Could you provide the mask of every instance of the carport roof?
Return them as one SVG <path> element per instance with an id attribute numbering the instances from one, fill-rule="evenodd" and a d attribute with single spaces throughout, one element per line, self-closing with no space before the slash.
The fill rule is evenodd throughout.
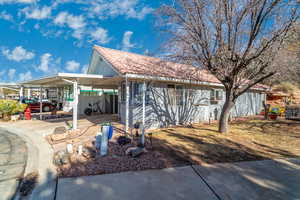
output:
<path id="1" fill-rule="evenodd" d="M 101 75 L 88 74 L 70 73 L 59 73 L 56 75 L 42 78 L 34 80 L 32 80 L 20 83 L 20 85 L 30 85 L 48 87 L 61 87 L 65 85 L 71 85 L 73 81 L 77 81 L 79 85 L 84 85 L 102 88 L 112 89 L 118 87 L 118 84 L 121 79 L 121 77 L 104 77 Z"/>

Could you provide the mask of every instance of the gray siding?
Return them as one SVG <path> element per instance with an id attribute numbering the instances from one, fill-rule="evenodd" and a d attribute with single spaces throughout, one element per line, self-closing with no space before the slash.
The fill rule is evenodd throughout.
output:
<path id="1" fill-rule="evenodd" d="M 206 87 L 188 87 L 183 89 L 183 96 L 182 103 L 172 102 L 169 91 L 172 89 L 167 88 L 167 84 L 153 84 L 147 93 L 149 96 L 149 100 L 146 106 L 146 127 L 150 129 L 162 127 L 166 127 L 172 124 L 191 122 L 196 122 L 209 121 L 209 118 L 216 120 L 219 118 L 224 101 L 224 92 L 222 92 L 223 100 L 218 102 L 217 104 L 212 104 L 210 100 L 210 92 L 212 88 Z M 232 117 L 238 117 L 256 115 L 261 111 L 263 107 L 262 103 L 264 99 L 264 94 L 250 91 L 244 94 L 239 97 L 234 108 L 231 110 Z M 136 122 L 142 122 L 142 104 L 134 102 L 131 98 L 131 102 L 129 116 L 129 122 L 131 127 Z M 125 122 L 125 102 L 120 102 L 120 116 L 123 123 Z"/>

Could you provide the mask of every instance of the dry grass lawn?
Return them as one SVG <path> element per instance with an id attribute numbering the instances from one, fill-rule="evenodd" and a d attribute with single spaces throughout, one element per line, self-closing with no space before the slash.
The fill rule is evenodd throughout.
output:
<path id="1" fill-rule="evenodd" d="M 173 160 L 175 165 L 188 163 L 193 164 L 197 164 L 221 162 L 231 162 L 251 160 L 255 160 L 270 159 L 286 157 L 293 157 L 300 156 L 300 122 L 283 120 L 272 121 L 268 121 L 257 119 L 249 119 L 232 122 L 230 132 L 226 134 L 221 134 L 217 132 L 217 125 L 194 124 L 192 128 L 180 127 L 161 129 L 153 132 L 153 149 L 162 153 L 168 158 Z"/>

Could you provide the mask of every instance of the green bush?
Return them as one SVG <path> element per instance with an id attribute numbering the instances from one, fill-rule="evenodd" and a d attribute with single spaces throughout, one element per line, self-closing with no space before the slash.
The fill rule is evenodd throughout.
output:
<path id="1" fill-rule="evenodd" d="M 24 112 L 27 106 L 26 104 L 19 103 L 18 101 L 12 100 L 0 100 L 0 114 L 3 115 L 4 118 L 10 118 L 11 115 Z"/>

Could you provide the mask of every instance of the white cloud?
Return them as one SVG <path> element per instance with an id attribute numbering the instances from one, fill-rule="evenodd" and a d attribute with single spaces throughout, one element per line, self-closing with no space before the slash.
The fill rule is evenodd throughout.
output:
<path id="1" fill-rule="evenodd" d="M 82 73 L 86 74 L 88 70 L 89 66 L 88 64 L 87 64 L 83 66 L 81 70 L 81 74 Z"/>
<path id="2" fill-rule="evenodd" d="M 66 21 L 68 14 L 67 12 L 60 12 L 56 17 L 54 20 L 54 23 L 58 25 L 63 25 L 67 22 Z"/>
<path id="3" fill-rule="evenodd" d="M 2 11 L 0 14 L 0 19 L 3 19 L 9 21 L 13 21 L 13 16 L 9 14 L 5 11 Z"/>
<path id="4" fill-rule="evenodd" d="M 131 47 L 132 49 L 135 45 L 130 42 L 132 41 L 130 41 L 133 34 L 133 32 L 131 31 L 126 31 L 123 36 L 122 45 L 122 50 L 125 51 L 129 51 Z"/>
<path id="5" fill-rule="evenodd" d="M 72 35 L 74 37 L 78 39 L 81 39 L 84 33 L 86 24 L 85 19 L 82 15 L 76 16 L 73 15 L 68 13 L 69 12 L 61 12 L 55 17 L 54 22 L 54 24 L 61 26 L 65 26 L 66 25 L 74 31 Z"/>
<path id="6" fill-rule="evenodd" d="M 27 3 L 28 4 L 36 2 L 36 0 L 0 0 L 0 4 L 4 4 L 8 3 L 6 4 L 20 3 Z"/>
<path id="7" fill-rule="evenodd" d="M 108 2 L 102 1 L 104 0 L 98 0 L 100 1 L 95 1 L 91 3 L 90 12 L 95 15 L 97 16 L 104 17 L 115 17 L 123 15 L 127 17 L 128 18 L 133 18 L 141 20 L 147 15 L 151 13 L 155 9 L 145 6 L 146 7 L 139 6 L 139 4 L 138 0 L 122 0 L 124 1 L 115 0 Z"/>
<path id="8" fill-rule="evenodd" d="M 2 54 L 8 58 L 6 59 L 17 61 L 17 62 L 25 60 L 29 60 L 33 58 L 34 58 L 35 54 L 32 52 L 28 51 L 21 46 L 18 46 L 13 50 L 12 51 L 8 49 L 2 49 Z"/>
<path id="9" fill-rule="evenodd" d="M 25 14 L 26 18 L 31 19 L 35 19 L 39 20 L 49 18 L 51 16 L 51 12 L 52 8 L 47 6 L 43 6 L 42 8 L 36 7 L 37 8 L 26 7 L 23 11 Z"/>
<path id="10" fill-rule="evenodd" d="M 137 11 L 132 10 L 128 13 L 128 17 L 131 18 L 135 18 L 141 20 L 145 18 L 145 16 L 153 12 L 154 9 L 149 7 L 145 7 L 139 12 L 135 12 Z"/>
<path id="11" fill-rule="evenodd" d="M 13 80 L 15 75 L 16 69 L 12 68 L 8 70 L 8 78 L 11 80 Z"/>
<path id="12" fill-rule="evenodd" d="M 48 75 L 51 74 L 56 74 L 61 63 L 61 58 L 56 58 L 58 59 L 53 58 L 52 54 L 48 53 L 45 53 L 40 56 L 40 63 L 37 67 L 36 65 L 36 69 Z"/>
<path id="13" fill-rule="evenodd" d="M 20 73 L 19 76 L 19 81 L 23 81 L 30 80 L 32 79 L 32 75 L 31 71 L 26 71 L 28 72 Z"/>
<path id="14" fill-rule="evenodd" d="M 81 39 L 83 37 L 84 33 L 85 30 L 83 29 L 77 29 L 76 31 L 75 29 L 72 35 L 74 38 Z"/>
<path id="15" fill-rule="evenodd" d="M 71 29 L 75 30 L 83 28 L 86 26 L 85 19 L 82 15 L 76 16 L 73 15 L 68 13 L 69 12 L 60 12 L 56 17 L 54 20 L 54 22 L 55 24 L 63 26 L 64 25 L 68 25 Z"/>
<path id="16" fill-rule="evenodd" d="M 101 43 L 101 44 L 105 44 L 109 42 L 112 39 L 108 36 L 108 32 L 107 30 L 100 27 L 98 27 L 95 31 L 91 32 L 91 36 L 93 40 L 93 41 L 97 41 Z"/>
<path id="17" fill-rule="evenodd" d="M 51 60 L 51 56 L 53 56 L 49 53 L 47 53 L 43 54 L 40 58 L 41 62 L 40 60 L 40 66 L 39 64 L 38 69 L 45 73 L 49 71 L 49 64 Z"/>
<path id="18" fill-rule="evenodd" d="M 80 63 L 77 62 L 73 60 L 69 61 L 66 63 L 66 69 L 71 72 L 73 72 L 77 71 L 80 67 Z"/>

